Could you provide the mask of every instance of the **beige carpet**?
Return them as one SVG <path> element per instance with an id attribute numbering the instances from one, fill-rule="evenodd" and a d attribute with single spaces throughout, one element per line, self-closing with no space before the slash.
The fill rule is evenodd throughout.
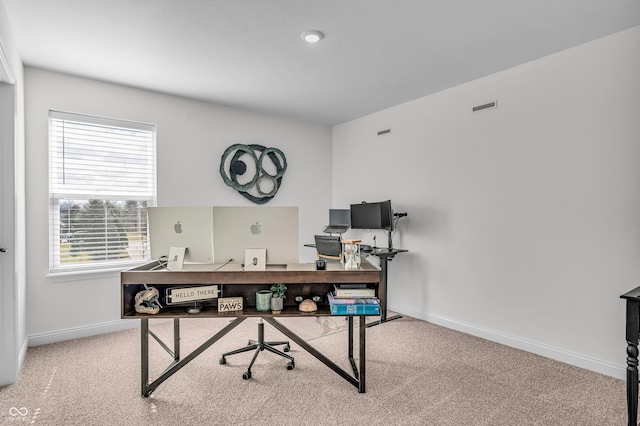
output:
<path id="1" fill-rule="evenodd" d="M 225 366 L 218 362 L 221 353 L 243 345 L 256 335 L 256 320 L 247 320 L 164 383 L 148 398 L 140 397 L 140 358 L 138 329 L 30 348 L 18 384 L 0 388 L 0 424 L 73 425 L 291 425 L 310 424 L 333 425 L 560 425 L 626 425 L 625 382 L 440 327 L 407 317 L 367 329 L 367 393 L 359 394 L 357 389 L 294 344 L 290 353 L 297 361 L 294 370 L 286 371 L 286 360 L 265 351 L 260 354 L 253 369 L 253 378 L 245 381 L 241 377 L 253 354 L 247 353 L 229 357 Z M 347 369 L 345 320 L 341 317 L 311 318 L 300 321 L 291 319 L 282 321 L 341 366 Z M 183 320 L 182 340 L 183 356 L 225 325 L 227 320 Z M 172 359 L 154 343 L 152 347 L 152 374 L 159 374 Z M 171 341 L 172 323 L 164 323 L 153 328 L 157 333 Z M 280 340 L 284 337 L 267 323 L 265 334 L 266 340 Z"/>

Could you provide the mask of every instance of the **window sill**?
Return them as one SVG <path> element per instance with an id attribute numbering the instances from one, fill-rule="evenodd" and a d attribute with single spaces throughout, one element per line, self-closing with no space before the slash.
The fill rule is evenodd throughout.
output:
<path id="1" fill-rule="evenodd" d="M 49 278 L 54 282 L 62 282 L 100 279 L 103 278 L 110 278 L 119 275 L 124 270 L 139 266 L 149 262 L 149 259 L 141 262 L 137 262 L 110 268 L 86 270 L 64 271 L 59 270 L 57 271 L 49 272 L 46 277 Z"/>

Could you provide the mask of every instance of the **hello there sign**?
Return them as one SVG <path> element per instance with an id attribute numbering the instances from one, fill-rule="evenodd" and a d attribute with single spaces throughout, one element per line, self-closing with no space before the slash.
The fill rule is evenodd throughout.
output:
<path id="1" fill-rule="evenodd" d="M 172 304 L 191 302 L 213 299 L 218 297 L 219 293 L 217 285 L 213 285 L 209 286 L 204 286 L 185 288 L 184 287 L 178 288 L 172 288 L 167 290 L 167 303 Z"/>

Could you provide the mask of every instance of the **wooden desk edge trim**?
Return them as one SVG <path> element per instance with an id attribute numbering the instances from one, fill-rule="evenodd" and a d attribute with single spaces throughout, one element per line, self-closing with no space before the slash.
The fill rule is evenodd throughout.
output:
<path id="1" fill-rule="evenodd" d="M 381 269 L 367 262 L 362 264 L 361 269 L 357 270 L 328 270 L 322 271 L 310 270 L 292 270 L 256 271 L 150 271 L 138 268 L 121 272 L 121 285 L 142 283 L 151 284 L 267 284 L 280 282 L 287 283 L 333 283 L 337 282 L 350 283 L 360 283 L 381 282 Z"/>

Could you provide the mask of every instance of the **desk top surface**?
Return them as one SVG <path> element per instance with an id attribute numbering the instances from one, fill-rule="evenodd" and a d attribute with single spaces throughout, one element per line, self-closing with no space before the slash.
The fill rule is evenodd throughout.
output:
<path id="1" fill-rule="evenodd" d="M 628 299 L 636 299 L 640 300 L 640 287 L 636 287 L 636 288 L 620 296 L 621 298 Z"/>
<path id="2" fill-rule="evenodd" d="M 186 265 L 182 271 L 170 271 L 161 268 L 153 269 L 159 265 L 157 261 L 152 262 L 121 272 L 121 284 L 148 283 L 146 284 L 195 283 L 256 284 L 277 282 L 290 283 L 365 282 L 370 283 L 380 281 L 380 268 L 364 259 L 358 269 L 345 269 L 344 264 L 327 262 L 327 270 L 315 270 L 315 263 L 307 263 L 283 265 L 267 265 L 266 271 L 242 270 L 242 266 L 238 264 L 216 265 Z"/>
<path id="3" fill-rule="evenodd" d="M 373 247 L 370 251 L 368 250 L 364 251 L 363 249 L 362 253 L 367 254 L 369 254 L 379 256 L 389 256 L 394 255 L 400 253 L 408 252 L 408 250 L 406 249 L 400 249 L 396 248 L 388 249 L 390 248 Z"/>
<path id="4" fill-rule="evenodd" d="M 370 255 L 385 256 L 389 256 L 394 255 L 400 253 L 408 252 L 408 249 L 394 248 L 389 249 L 384 247 L 374 247 L 370 250 L 366 250 L 361 248 L 361 254 Z M 313 243 L 304 244 L 305 247 L 316 248 L 316 245 Z"/>
<path id="5" fill-rule="evenodd" d="M 155 269 L 153 268 L 158 265 L 157 260 L 122 272 L 236 272 L 240 273 L 257 272 L 273 272 L 296 271 L 316 271 L 315 263 L 306 263 L 266 265 L 266 270 L 244 270 L 242 264 L 235 263 L 221 264 L 184 264 L 182 271 L 170 271 L 163 267 Z M 346 269 L 344 264 L 337 262 L 326 262 L 326 271 L 344 271 L 348 272 L 365 271 L 377 268 L 367 262 L 360 265 L 358 269 Z"/>

